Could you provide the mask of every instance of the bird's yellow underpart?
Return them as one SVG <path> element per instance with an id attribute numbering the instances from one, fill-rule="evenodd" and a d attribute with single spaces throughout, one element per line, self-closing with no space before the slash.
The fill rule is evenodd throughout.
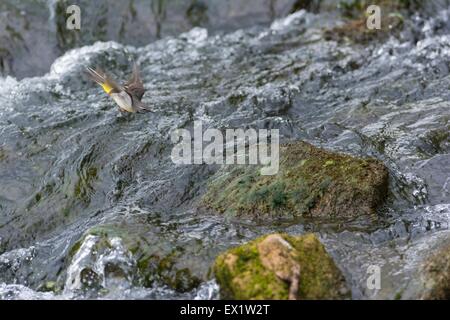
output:
<path id="1" fill-rule="evenodd" d="M 113 88 L 109 85 L 107 84 L 109 83 L 105 83 L 101 84 L 101 85 L 104 91 L 108 94 L 112 91 Z"/>

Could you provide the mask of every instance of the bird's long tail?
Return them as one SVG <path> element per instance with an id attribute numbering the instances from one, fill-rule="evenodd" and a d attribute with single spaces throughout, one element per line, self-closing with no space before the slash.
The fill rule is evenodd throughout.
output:
<path id="1" fill-rule="evenodd" d="M 119 86 L 109 77 L 103 72 L 99 69 L 95 70 L 90 67 L 86 67 L 86 72 L 90 79 L 94 81 L 99 84 L 103 88 L 105 92 L 109 94 L 115 88 L 118 92 L 119 90 Z"/>
<path id="2" fill-rule="evenodd" d="M 97 71 L 91 68 L 92 67 L 87 67 L 86 70 L 87 75 L 94 81 L 100 85 L 103 85 L 106 81 L 106 75 L 100 71 Z"/>

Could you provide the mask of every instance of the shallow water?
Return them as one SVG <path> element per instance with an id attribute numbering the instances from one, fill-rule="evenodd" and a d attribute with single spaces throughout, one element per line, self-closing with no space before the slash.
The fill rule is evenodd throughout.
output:
<path id="1" fill-rule="evenodd" d="M 323 40 L 323 26 L 341 23 L 328 15 L 300 11 L 267 27 L 253 27 L 222 35 L 208 35 L 206 29 L 196 28 L 177 37 L 168 37 L 143 47 L 126 46 L 115 42 L 100 42 L 70 51 L 56 60 L 45 76 L 18 80 L 11 77 L 0 78 L 0 299 L 149 298 L 192 298 L 209 299 L 218 298 L 217 286 L 208 271 L 217 254 L 228 248 L 272 231 L 283 231 L 293 234 L 315 231 L 343 271 L 355 299 L 404 298 L 415 297 L 420 290 L 420 264 L 449 235 L 450 191 L 449 87 L 450 40 L 446 23 L 450 12 L 439 7 L 440 16 L 429 18 L 416 17 L 399 37 L 364 46 Z M 282 140 L 302 139 L 331 150 L 379 158 L 388 166 L 391 176 L 389 198 L 377 217 L 362 217 L 352 221 L 320 222 L 305 219 L 269 224 L 233 220 L 196 211 L 195 204 L 217 167 L 204 165 L 181 166 L 172 163 L 170 133 L 177 128 L 191 128 L 194 120 L 203 120 L 203 128 L 279 128 Z M 186 267 L 203 282 L 189 292 L 178 292 L 157 281 L 152 288 L 143 288 L 135 277 L 135 262 L 117 238 L 114 250 L 90 258 L 89 239 L 85 240 L 77 256 L 68 259 L 69 248 L 92 226 L 118 224 L 144 233 L 149 244 L 163 252 L 176 252 L 178 266 Z M 140 65 L 147 92 L 143 99 L 155 113 L 121 115 L 109 98 L 81 75 L 87 65 L 101 65 L 122 79 L 129 72 L 132 59 Z M 100 275 L 111 260 L 126 273 L 118 283 L 104 276 L 101 290 L 86 293 L 78 290 L 77 279 L 84 265 L 94 265 Z M 374 291 L 366 289 L 367 267 L 378 265 L 382 272 L 382 289 Z M 57 294 L 40 292 L 42 285 L 49 281 L 65 283 L 64 291 Z"/>

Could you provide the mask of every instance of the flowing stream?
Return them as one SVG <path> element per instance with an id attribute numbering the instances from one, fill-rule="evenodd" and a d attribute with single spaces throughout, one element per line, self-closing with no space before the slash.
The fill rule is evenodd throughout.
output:
<path id="1" fill-rule="evenodd" d="M 334 14 L 298 11 L 267 26 L 256 25 L 221 34 L 209 34 L 206 29 L 196 28 L 176 36 L 168 36 L 144 46 L 124 45 L 118 42 L 98 42 L 68 51 L 54 61 L 48 74 L 18 80 L 8 75 L 0 79 L 0 299 L 69 299 L 90 298 L 93 294 L 77 291 L 81 268 L 90 263 L 101 275 L 108 264 L 118 265 L 125 274 L 120 281 L 107 281 L 106 275 L 96 297 L 111 299 L 135 298 L 139 299 L 218 298 L 218 288 L 209 271 L 215 257 L 222 251 L 266 233 L 278 231 L 294 234 L 316 232 L 345 276 L 354 299 L 414 298 L 420 290 L 420 267 L 427 255 L 449 237 L 450 205 L 450 39 L 449 10 L 442 4 L 426 15 L 413 15 L 401 35 L 363 45 L 324 39 L 323 29 L 343 23 Z M 352 221 L 320 222 L 303 219 L 293 222 L 270 224 L 230 220 L 221 216 L 197 211 L 195 205 L 204 192 L 208 180 L 218 168 L 207 165 L 174 165 L 169 157 L 173 146 L 169 135 L 178 128 L 190 128 L 195 120 L 202 120 L 204 128 L 278 128 L 283 141 L 302 139 L 321 147 L 360 156 L 371 156 L 380 159 L 390 170 L 390 194 L 378 217 L 362 217 Z M 157 281 L 150 287 L 141 286 L 134 271 L 136 262 L 119 237 L 113 239 L 113 248 L 92 260 L 88 255 L 97 240 L 94 235 L 87 238 L 74 258 L 68 259 L 70 249 L 89 228 L 113 224 L 145 232 L 148 245 L 178 255 L 177 263 L 202 280 L 194 289 L 182 292 Z M 102 65 L 119 79 L 126 78 L 133 60 L 139 64 L 147 91 L 143 101 L 155 110 L 151 114 L 121 114 L 112 101 L 82 74 L 86 66 Z M 381 267 L 381 290 L 369 290 L 366 285 L 368 266 Z M 65 289 L 56 293 L 42 291 L 42 285 L 51 281 L 63 283 Z"/>

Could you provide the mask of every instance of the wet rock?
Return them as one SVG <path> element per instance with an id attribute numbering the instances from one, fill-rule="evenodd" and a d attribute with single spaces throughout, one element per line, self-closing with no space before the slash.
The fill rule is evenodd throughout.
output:
<path id="1" fill-rule="evenodd" d="M 42 74 L 48 71 L 48 68 L 53 60 L 60 54 L 59 50 L 55 50 L 56 41 L 51 38 L 48 25 L 49 13 L 49 9 L 44 3 L 40 2 L 12 1 L 9 0 L 0 2 L 0 75 L 15 75 L 28 76 L 32 74 Z"/>
<path id="2" fill-rule="evenodd" d="M 257 239 L 241 246 L 231 249 L 217 257 L 213 269 L 217 281 L 219 285 L 222 299 L 343 299 L 349 297 L 349 292 L 346 288 L 344 279 L 341 273 L 318 239 L 312 234 L 296 237 L 280 234 L 272 234 Z"/>
<path id="3" fill-rule="evenodd" d="M 200 280 L 192 274 L 188 268 L 178 267 L 177 261 L 180 257 L 180 249 L 174 249 L 167 251 L 163 250 L 158 246 L 153 246 L 148 242 L 143 234 L 135 233 L 136 229 L 110 225 L 96 227 L 88 230 L 84 236 L 72 246 L 68 258 L 71 262 L 67 270 L 67 277 L 65 281 L 65 291 L 97 289 L 103 288 L 108 290 L 119 287 L 124 288 L 134 285 L 141 285 L 148 288 L 156 281 L 164 284 L 175 290 L 182 292 L 191 290 L 199 285 Z"/>
<path id="4" fill-rule="evenodd" d="M 106 233 L 96 235 L 92 234 L 87 234 L 81 242 L 77 243 L 77 246 L 72 248 L 73 257 L 67 271 L 67 277 L 65 283 L 65 290 L 84 290 L 106 288 L 111 287 L 113 283 L 122 287 L 128 287 L 133 280 L 135 263 L 131 253 L 124 245 L 121 238 L 110 236 Z"/>
<path id="5" fill-rule="evenodd" d="M 385 166 L 375 159 L 361 159 L 320 149 L 304 142 L 292 142 L 280 147 L 280 166 L 278 174 L 271 176 L 264 176 L 260 174 L 259 165 L 237 166 L 232 169 L 224 169 L 210 181 L 207 192 L 202 199 L 202 206 L 226 215 L 259 218 L 277 217 L 288 218 L 303 216 L 327 218 L 340 217 L 353 217 L 365 214 L 373 214 L 386 197 L 388 185 L 388 172 Z"/>
<path id="6" fill-rule="evenodd" d="M 0 282 L 19 283 L 23 281 L 33 274 L 33 270 L 31 266 L 32 262 L 35 257 L 36 253 L 35 247 L 28 248 L 22 248 L 14 250 L 8 251 L 0 255 Z"/>
<path id="7" fill-rule="evenodd" d="M 417 166 L 420 170 L 419 176 L 422 178 L 426 186 L 427 193 L 426 196 L 426 200 L 435 203 L 446 203 L 450 196 L 450 178 L 445 174 L 441 174 L 441 168 L 446 168 L 450 167 L 450 154 L 438 154 L 431 158 L 419 162 Z"/>
<path id="8" fill-rule="evenodd" d="M 421 296 L 421 299 L 444 300 L 450 300 L 450 243 L 449 243 L 437 252 L 427 259 L 423 267 L 424 291 Z"/>
<path id="9" fill-rule="evenodd" d="M 419 141 L 417 147 L 418 151 L 426 156 L 433 156 L 437 154 L 444 154 L 450 152 L 450 126 L 432 130 L 423 135 Z"/>

